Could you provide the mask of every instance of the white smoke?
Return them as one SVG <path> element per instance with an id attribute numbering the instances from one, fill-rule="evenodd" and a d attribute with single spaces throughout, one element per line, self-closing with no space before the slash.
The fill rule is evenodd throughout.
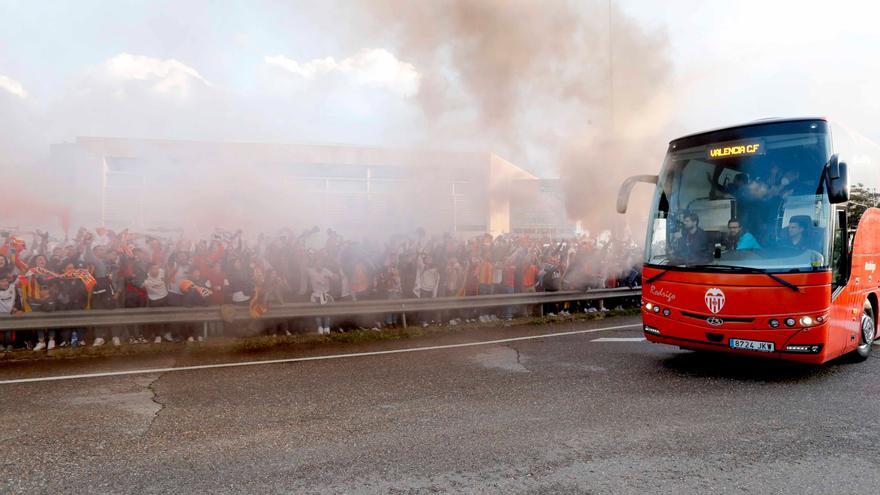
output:
<path id="1" fill-rule="evenodd" d="M 417 97 L 429 123 L 428 138 L 441 142 L 470 141 L 500 152 L 517 164 L 549 174 L 557 172 L 563 180 L 568 215 L 589 229 L 619 223 L 612 206 L 620 183 L 629 174 L 644 173 L 658 165 L 665 149 L 663 140 L 671 118 L 671 89 L 672 63 L 667 35 L 662 29 L 646 29 L 612 3 L 596 2 L 509 0 L 503 1 L 435 0 L 408 2 L 392 0 L 369 0 L 367 25 L 382 38 L 392 39 L 401 50 L 401 55 L 423 71 L 422 89 Z M 532 199 L 522 196 L 516 200 L 526 202 Z"/>
<path id="2" fill-rule="evenodd" d="M 344 33 L 347 41 L 332 48 L 310 47 L 326 57 L 316 58 L 262 44 L 256 35 L 230 37 L 227 46 L 177 46 L 143 51 L 127 48 L 69 72 L 58 95 L 42 94 L 25 80 L 8 95 L 10 99 L 36 102 L 17 112 L 36 114 L 44 156 L 53 142 L 69 141 L 78 136 L 97 136 L 212 141 L 325 142 L 434 149 L 494 151 L 520 166 L 549 175 L 559 170 L 569 187 L 569 212 L 574 219 L 591 220 L 594 204 L 610 204 L 620 170 L 640 165 L 611 152 L 598 161 L 589 148 L 607 126 L 608 78 L 606 2 L 452 1 L 395 2 L 372 0 L 350 8 L 345 20 L 334 19 L 335 35 Z M 664 32 L 647 32 L 612 6 L 616 19 L 616 114 L 624 127 L 655 130 L 663 128 L 662 103 L 670 66 Z M 19 122 L 3 114 L 12 131 L 0 139 L 13 144 Z M 161 193 L 179 196 L 187 193 L 170 184 Z M 240 72 L 218 70 L 227 58 Z M 626 142 L 628 148 L 643 149 L 642 131 L 638 143 Z M 259 176 L 260 183 L 274 185 L 272 176 Z M 254 196 L 266 196 L 258 183 L 254 183 Z M 232 54 L 242 42 L 253 49 Z M 243 209 L 242 219 L 259 216 Z"/>

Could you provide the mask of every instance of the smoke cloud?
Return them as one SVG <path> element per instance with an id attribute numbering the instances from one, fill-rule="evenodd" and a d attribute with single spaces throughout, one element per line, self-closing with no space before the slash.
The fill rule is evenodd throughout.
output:
<path id="1" fill-rule="evenodd" d="M 620 223 L 613 209 L 617 188 L 626 176 L 656 169 L 665 150 L 663 143 L 670 119 L 668 91 L 671 76 L 668 40 L 663 32 L 646 31 L 618 9 L 615 3 L 551 1 L 429 1 L 415 2 L 376 0 L 369 3 L 374 30 L 385 26 L 404 59 L 426 69 L 418 97 L 433 138 L 443 140 L 479 139 L 509 155 L 515 163 L 537 170 L 556 170 L 564 184 L 568 214 L 589 228 L 603 228 Z M 641 224 L 646 201 L 637 201 L 633 210 Z M 472 119 L 462 118 L 460 108 L 476 108 Z"/>
<path id="2" fill-rule="evenodd" d="M 669 114 L 666 94 L 671 75 L 666 34 L 645 30 L 611 3 L 513 0 L 503 1 L 428 0 L 418 2 L 372 0 L 354 5 L 343 1 L 327 11 L 347 10 L 344 18 L 306 9 L 329 34 L 341 38 L 333 53 L 306 58 L 274 49 L 250 58 L 234 85 L 216 70 L 217 45 L 174 55 L 165 44 L 161 57 L 129 48 L 103 57 L 69 75 L 58 96 L 46 97 L 0 66 L 1 158 L 7 181 L 20 191 L 46 190 L 53 178 L 34 173 L 47 163 L 50 144 L 85 136 L 102 136 L 248 142 L 327 142 L 436 149 L 493 151 L 537 175 L 562 177 L 568 214 L 591 229 L 618 221 L 612 207 L 618 186 L 625 175 L 656 169 L 662 155 Z M 175 197 L 200 192 L 187 214 L 192 219 L 277 219 L 267 215 L 266 191 L 283 194 L 270 172 L 244 175 L 241 189 L 261 192 L 235 202 L 236 212 L 218 211 L 224 193 L 206 190 L 233 172 L 220 170 L 207 179 L 182 179 L 157 193 Z M 290 209 L 274 212 L 279 218 L 300 222 Z M 42 195 L 44 207 L 52 211 L 50 196 Z M 231 45 L 249 41 L 243 36 L 227 42 Z M 512 201 L 530 201 L 513 193 Z"/>

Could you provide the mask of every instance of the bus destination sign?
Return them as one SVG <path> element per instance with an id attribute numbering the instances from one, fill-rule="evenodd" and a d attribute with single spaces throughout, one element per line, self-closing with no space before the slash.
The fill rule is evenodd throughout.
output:
<path id="1" fill-rule="evenodd" d="M 718 159 L 742 156 L 759 155 L 764 155 L 764 144 L 760 141 L 749 141 L 751 142 L 729 143 L 718 144 L 709 147 L 707 155 L 711 159 Z"/>

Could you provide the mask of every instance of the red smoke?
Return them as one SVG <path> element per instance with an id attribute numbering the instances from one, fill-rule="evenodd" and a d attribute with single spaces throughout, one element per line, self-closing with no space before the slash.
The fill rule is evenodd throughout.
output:
<path id="1" fill-rule="evenodd" d="M 48 200 L 49 195 L 44 192 L 27 192 L 13 184 L 4 193 L 4 201 L 0 203 L 0 217 L 5 227 L 15 226 L 22 227 L 34 226 L 41 229 L 52 228 L 60 228 L 67 237 L 70 230 L 70 212 L 65 208 L 51 204 Z M 15 223 L 19 225 L 10 225 Z"/>

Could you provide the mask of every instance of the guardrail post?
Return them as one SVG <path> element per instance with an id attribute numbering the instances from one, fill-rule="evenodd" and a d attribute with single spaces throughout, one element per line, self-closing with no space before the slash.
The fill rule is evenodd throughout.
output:
<path id="1" fill-rule="evenodd" d="M 203 337 L 206 341 L 208 337 L 208 325 L 209 325 L 207 321 L 204 321 L 203 324 Z"/>
<path id="2" fill-rule="evenodd" d="M 401 313 L 403 328 L 406 329 L 407 327 L 407 322 L 405 309 L 405 305 L 401 305 Z"/>

